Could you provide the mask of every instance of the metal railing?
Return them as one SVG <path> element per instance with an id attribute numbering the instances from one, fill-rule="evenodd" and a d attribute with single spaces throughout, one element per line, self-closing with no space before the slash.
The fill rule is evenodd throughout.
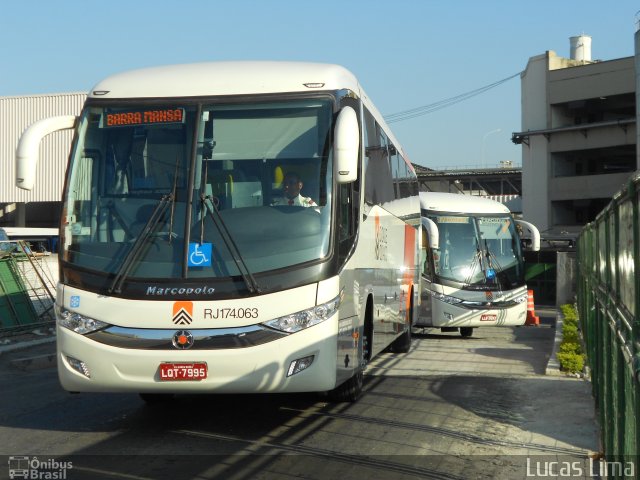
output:
<path id="1" fill-rule="evenodd" d="M 8 332 L 14 332 L 32 328 L 36 326 L 51 323 L 55 321 L 53 309 L 55 298 L 55 281 L 48 262 L 50 256 L 32 251 L 28 244 L 21 240 L 16 241 L 0 241 L 0 334 Z"/>
<path id="2" fill-rule="evenodd" d="M 601 425 L 602 445 L 607 461 L 618 462 L 634 462 L 637 470 L 640 441 L 640 282 L 640 234 L 639 227 L 640 175 L 636 174 L 597 217 L 583 229 L 578 240 L 578 283 L 577 288 L 578 310 L 590 368 L 593 390 Z"/>

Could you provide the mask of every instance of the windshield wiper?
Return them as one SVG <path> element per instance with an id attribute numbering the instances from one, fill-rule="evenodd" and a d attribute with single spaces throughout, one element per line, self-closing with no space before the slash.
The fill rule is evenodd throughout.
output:
<path id="1" fill-rule="evenodd" d="M 121 264 L 111 285 L 108 290 L 109 293 L 121 293 L 122 285 L 127 277 L 134 263 L 139 257 L 141 253 L 142 247 L 147 241 L 151 235 L 156 229 L 158 225 L 169 205 L 174 204 L 174 193 L 164 195 L 156 205 L 151 215 Z M 170 231 L 169 238 L 173 235 Z"/>
<path id="2" fill-rule="evenodd" d="M 484 248 L 481 247 L 480 241 L 476 236 L 476 251 L 471 262 L 468 275 L 464 281 L 466 289 L 475 290 L 485 290 L 489 284 L 495 284 L 501 292 L 502 284 L 500 277 L 504 272 L 495 255 L 490 251 L 487 240 L 483 238 Z M 477 268 L 482 274 L 482 279 L 477 282 L 472 281 Z"/>
<path id="3" fill-rule="evenodd" d="M 219 211 L 210 196 L 201 193 L 201 202 L 209 212 L 209 215 L 220 234 L 225 244 L 231 255 L 234 262 L 240 273 L 247 288 L 250 293 L 262 293 L 263 291 L 256 279 L 247 266 L 242 256 Z"/>
<path id="4" fill-rule="evenodd" d="M 496 256 L 489 250 L 487 239 L 484 239 L 487 268 L 485 272 L 485 278 L 488 280 L 495 280 L 499 290 L 502 290 L 502 283 L 499 276 L 503 273 L 503 269 L 498 261 Z M 489 276 L 489 271 L 493 272 L 491 276 Z"/>
<path id="5" fill-rule="evenodd" d="M 480 268 L 483 273 L 483 278 L 484 276 L 486 281 L 486 275 L 484 274 L 484 270 L 482 258 L 482 254 L 477 237 L 476 238 L 476 251 L 473 257 L 469 270 L 469 272 L 464 282 L 468 286 L 473 286 L 473 276 L 476 268 Z"/>

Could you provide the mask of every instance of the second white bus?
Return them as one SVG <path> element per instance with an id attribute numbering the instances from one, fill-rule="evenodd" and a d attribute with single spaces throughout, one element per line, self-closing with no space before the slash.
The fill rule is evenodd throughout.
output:
<path id="1" fill-rule="evenodd" d="M 528 293 L 525 283 L 525 271 L 522 242 L 526 239 L 528 248 L 538 251 L 540 243 L 538 230 L 530 223 L 514 219 L 506 206 L 496 201 L 475 196 L 448 193 L 420 192 L 423 232 L 423 262 L 421 268 L 421 297 L 420 312 L 413 326 L 439 328 L 443 331 L 459 331 L 463 337 L 470 337 L 476 327 L 523 325 L 526 320 Z"/>

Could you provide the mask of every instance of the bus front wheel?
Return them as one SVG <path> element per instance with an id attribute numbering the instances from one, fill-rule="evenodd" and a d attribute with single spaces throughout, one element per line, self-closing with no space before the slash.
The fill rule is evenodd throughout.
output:
<path id="1" fill-rule="evenodd" d="M 360 364 L 353 376 L 343 383 L 332 390 L 328 392 L 328 396 L 331 401 L 338 402 L 354 402 L 360 397 L 363 387 L 364 373 L 367 363 L 372 357 L 371 347 L 373 334 L 372 319 L 372 305 L 368 302 L 365 317 L 365 323 L 361 340 L 359 344 L 360 352 Z"/>
<path id="2" fill-rule="evenodd" d="M 363 370 L 359 369 L 352 377 L 334 389 L 329 392 L 329 397 L 331 401 L 338 402 L 354 402 L 361 396 L 363 385 Z"/>

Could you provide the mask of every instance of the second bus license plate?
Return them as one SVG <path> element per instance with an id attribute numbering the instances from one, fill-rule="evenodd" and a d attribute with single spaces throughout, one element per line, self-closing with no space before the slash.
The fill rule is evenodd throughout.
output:
<path id="1" fill-rule="evenodd" d="M 203 362 L 197 362 L 193 363 L 160 363 L 160 381 L 199 381 L 207 378 L 207 364 Z"/>

